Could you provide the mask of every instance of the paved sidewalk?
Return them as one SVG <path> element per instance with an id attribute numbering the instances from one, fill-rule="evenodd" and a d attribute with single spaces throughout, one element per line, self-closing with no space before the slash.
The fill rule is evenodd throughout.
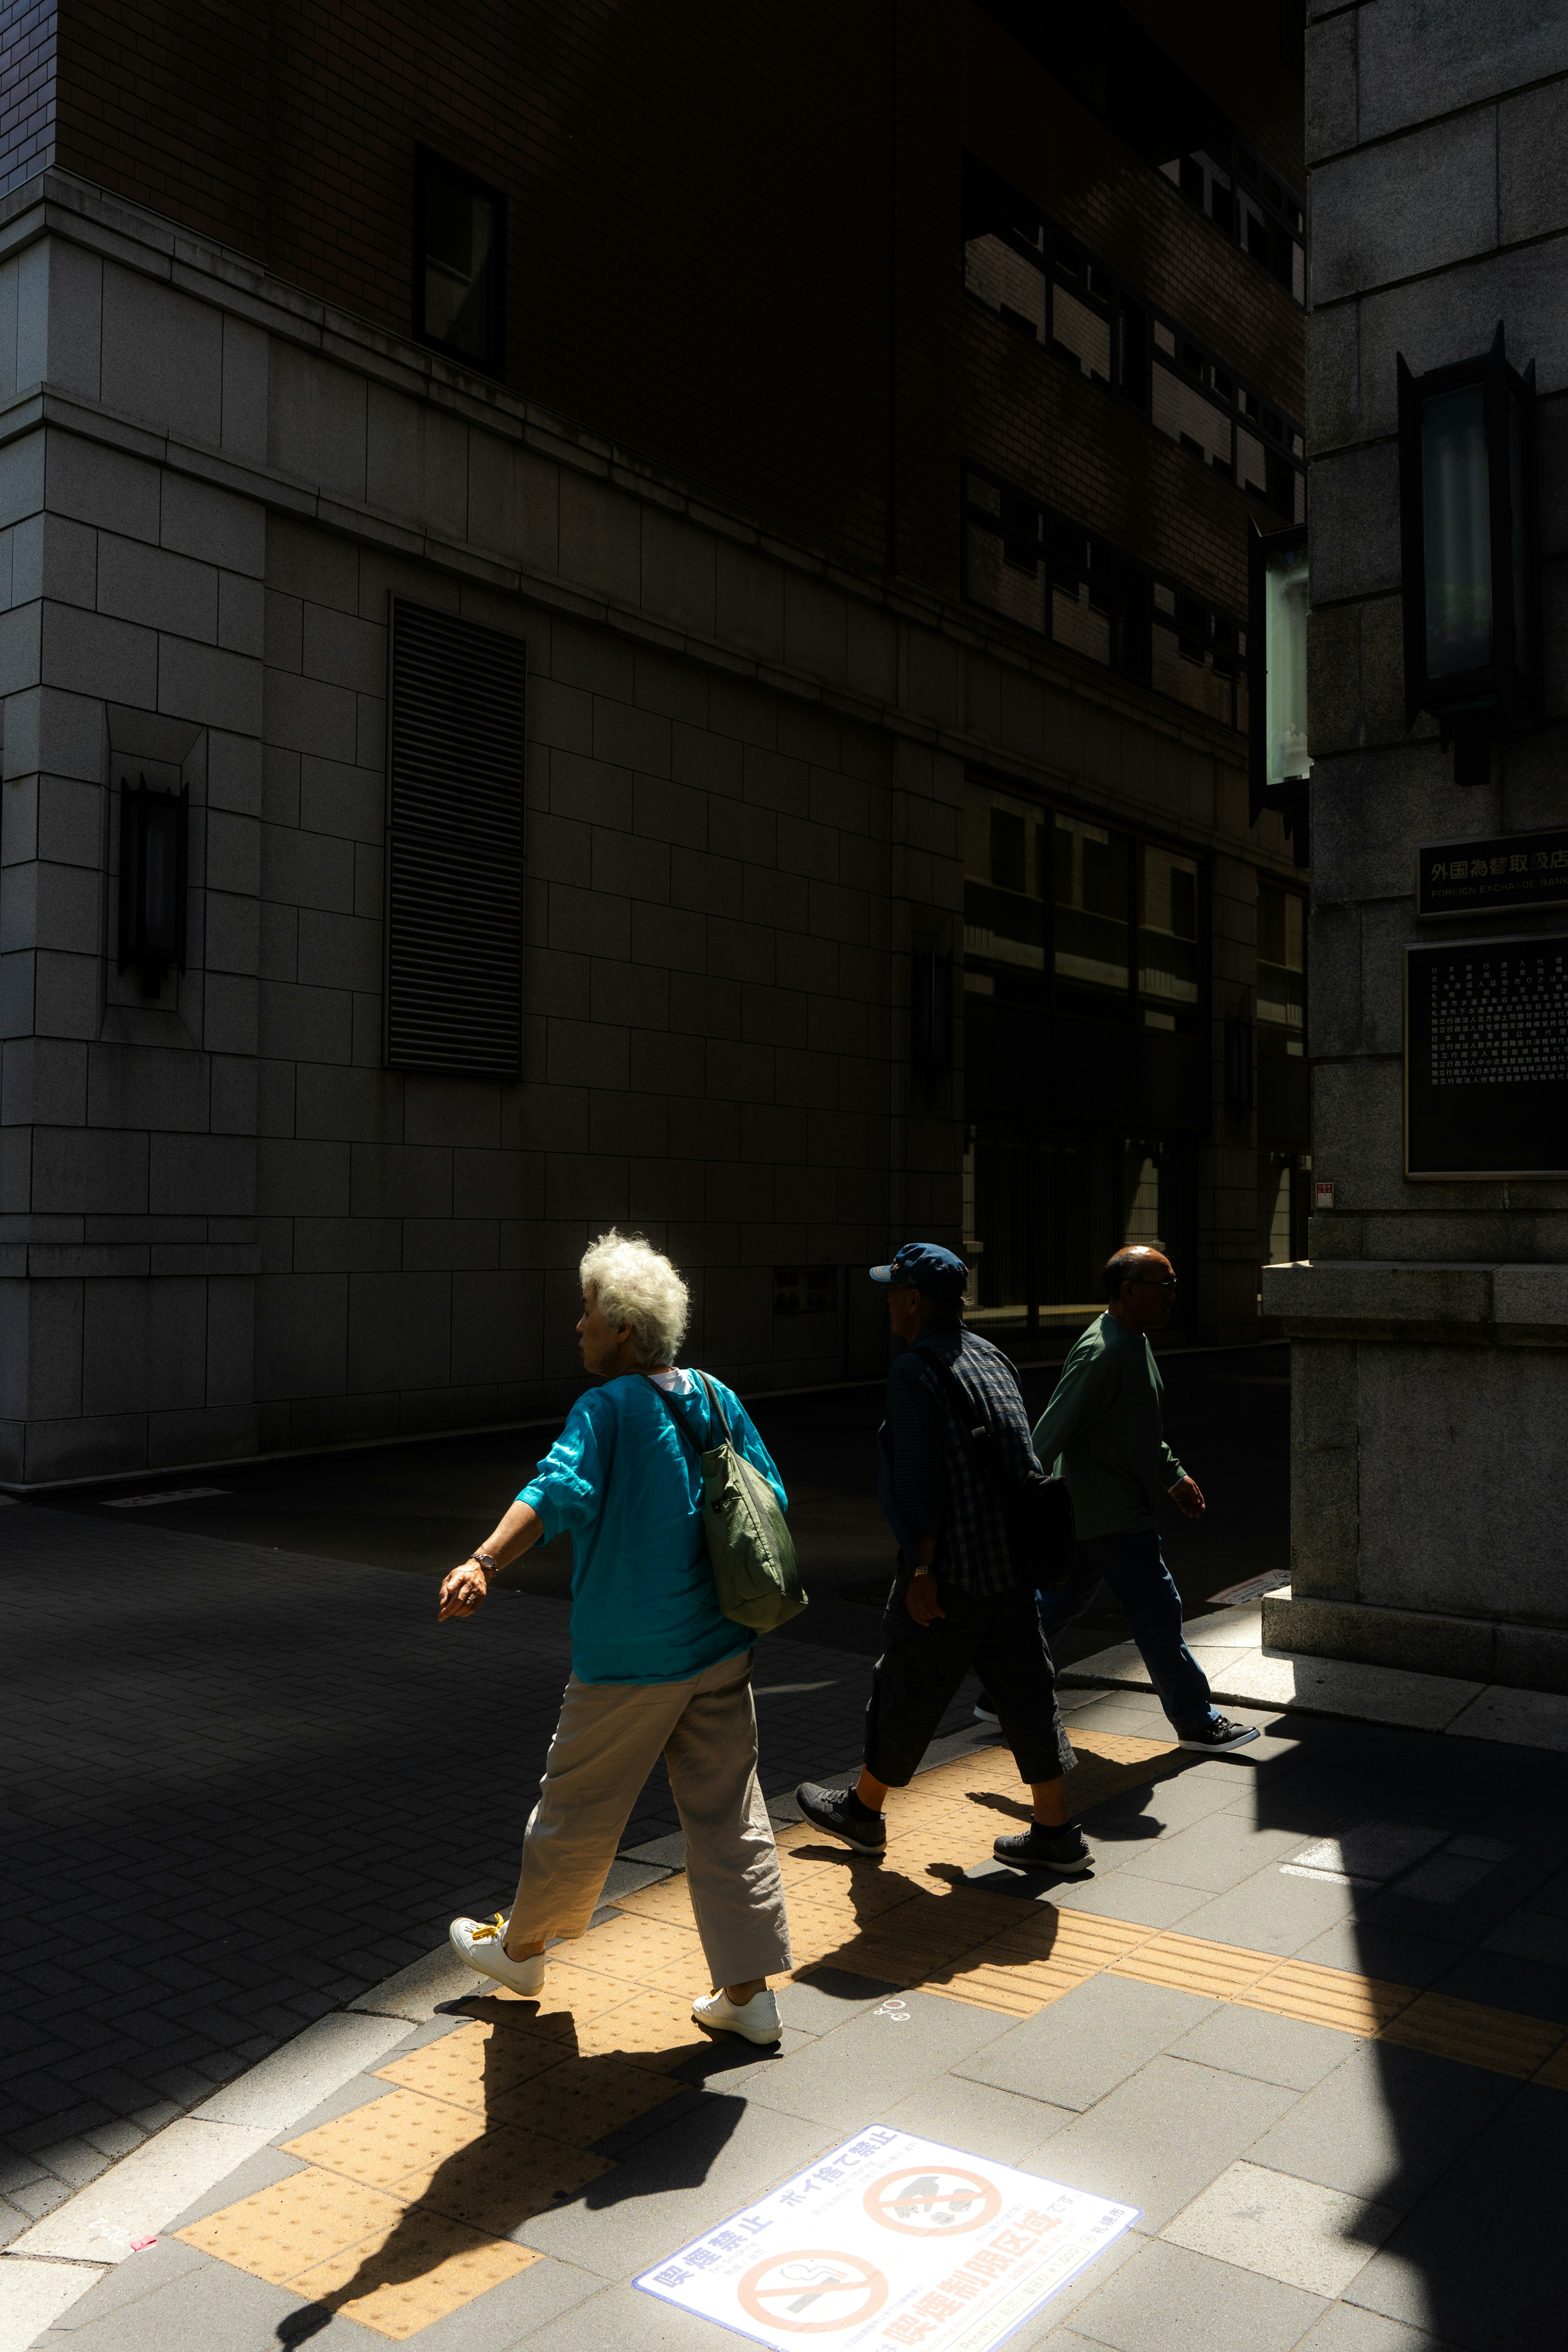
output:
<path id="1" fill-rule="evenodd" d="M 1031 1885 L 989 1861 L 990 1840 L 1026 1811 L 1005 1759 L 991 1748 L 936 1766 L 900 1800 L 886 1860 L 855 1860 L 801 1824 L 784 1834 L 797 1970 L 780 1999 L 788 2030 L 777 2053 L 699 2035 L 687 2012 L 703 1977 L 680 1874 L 647 1881 L 552 1969 L 542 2002 L 471 1995 L 441 1959 L 367 1997 L 341 2029 L 374 2043 L 321 2104 L 265 2131 L 266 2098 L 238 2083 L 184 2132 L 251 2130 L 251 2154 L 71 2305 L 37 2340 L 62 2352 L 249 2352 L 309 2341 L 345 2349 L 416 2339 L 425 2352 L 589 2352 L 717 2347 L 727 2336 L 629 2283 L 856 2133 L 880 2123 L 1140 2209 L 1137 2223 L 1010 2340 L 1124 2352 L 1561 2352 L 1566 2336 L 1561 2246 L 1568 2159 L 1568 1758 L 1523 1748 L 1298 1717 L 1259 1717 L 1268 1736 L 1223 1759 L 1176 1750 L 1146 1695 L 1087 1693 L 1073 1716 L 1094 1877 Z M 92 2259 L 90 2197 L 0 2259 L 0 2280 Z M 877 2346 L 921 2342 L 921 2316 L 892 2302 Z M 121 2198 L 110 2228 L 134 2234 L 136 2210 Z"/>
<path id="2" fill-rule="evenodd" d="M 474 1619 L 437 1628 L 431 1580 L 393 1570 L 271 1550 L 110 1518 L 18 1507 L 0 1512 L 0 1596 L 5 1611 L 4 1686 L 13 1811 L 6 1867 L 4 2056 L 0 2060 L 0 2243 L 249 2064 L 438 1943 L 454 1911 L 510 1904 L 521 1835 L 570 1664 L 565 1601 L 500 1592 Z M 867 1677 L 864 1660 L 798 1640 L 761 1646 L 756 1678 L 765 1790 L 780 1792 L 858 1752 Z M 662 1767 L 645 1790 L 625 1843 L 664 1839 L 678 1827 Z"/>

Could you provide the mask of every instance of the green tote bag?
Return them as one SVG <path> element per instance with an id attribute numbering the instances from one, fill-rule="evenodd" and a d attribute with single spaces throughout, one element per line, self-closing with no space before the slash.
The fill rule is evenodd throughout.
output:
<path id="1" fill-rule="evenodd" d="M 702 1519 L 720 1609 L 724 1615 L 759 1633 L 775 1630 L 807 1607 L 794 1548 L 782 1508 L 769 1482 L 736 1448 L 715 1386 L 705 1373 L 697 1371 L 722 1442 L 701 1449 L 672 1396 L 644 1373 L 700 1460 L 703 1484 Z"/>

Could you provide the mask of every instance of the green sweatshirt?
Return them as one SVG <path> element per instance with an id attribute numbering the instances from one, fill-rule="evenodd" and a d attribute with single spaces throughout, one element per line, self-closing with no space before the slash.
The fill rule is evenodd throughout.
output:
<path id="1" fill-rule="evenodd" d="M 1186 1474 L 1163 1437 L 1163 1385 L 1149 1342 L 1105 1313 L 1088 1328 L 1074 1346 L 1033 1437 L 1040 1463 L 1065 1475 L 1072 1498 L 1079 1538 L 1155 1529 L 1158 1492 L 1173 1487 Z"/>

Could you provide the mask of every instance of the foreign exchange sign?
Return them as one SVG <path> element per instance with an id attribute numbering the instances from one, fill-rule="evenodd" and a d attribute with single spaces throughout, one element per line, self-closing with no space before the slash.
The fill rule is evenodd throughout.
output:
<path id="1" fill-rule="evenodd" d="M 1417 852 L 1416 912 L 1422 919 L 1494 913 L 1518 913 L 1568 905 L 1568 830 L 1555 829 L 1420 846 Z"/>
<path id="2" fill-rule="evenodd" d="M 1415 1179 L 1568 1175 L 1568 935 L 1474 940 L 1406 950 L 1405 1049 L 1406 1174 Z"/>

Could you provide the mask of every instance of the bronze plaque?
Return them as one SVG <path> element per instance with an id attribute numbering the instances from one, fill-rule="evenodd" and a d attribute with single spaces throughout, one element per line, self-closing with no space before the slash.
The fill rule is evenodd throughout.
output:
<path id="1" fill-rule="evenodd" d="M 1405 1045 L 1405 1169 L 1412 1179 L 1568 1175 L 1568 935 L 1552 935 L 1468 941 L 1406 948 Z"/>

